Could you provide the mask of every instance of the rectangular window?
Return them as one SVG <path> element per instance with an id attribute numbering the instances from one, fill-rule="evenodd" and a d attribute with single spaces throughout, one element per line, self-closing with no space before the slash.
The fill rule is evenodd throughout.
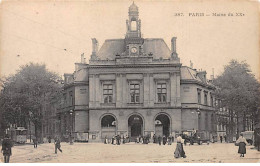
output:
<path id="1" fill-rule="evenodd" d="M 113 101 L 113 85 L 111 84 L 104 84 L 103 87 L 103 95 L 104 103 L 112 103 Z"/>
<path id="2" fill-rule="evenodd" d="M 130 102 L 133 103 L 140 103 L 140 85 L 138 84 L 130 84 Z"/>
<path id="3" fill-rule="evenodd" d="M 72 104 L 73 106 L 73 92 L 71 91 L 69 91 L 69 98 L 70 96 L 69 100 L 71 101 L 69 101 L 71 106 Z"/>
<path id="4" fill-rule="evenodd" d="M 213 100 L 213 96 L 211 94 L 211 106 L 214 107 L 213 102 L 214 104 Z"/>
<path id="5" fill-rule="evenodd" d="M 199 88 L 197 91 L 198 101 L 198 103 L 201 104 L 201 90 Z"/>
<path id="6" fill-rule="evenodd" d="M 166 83 L 158 83 L 157 86 L 157 91 L 158 103 L 165 103 L 166 102 L 166 98 L 167 94 L 165 93 L 167 93 L 166 88 Z"/>
<path id="7" fill-rule="evenodd" d="M 208 98 L 207 100 L 208 95 L 207 92 L 204 92 L 204 105 L 208 105 Z"/>
<path id="8" fill-rule="evenodd" d="M 80 94 L 86 94 L 86 89 L 80 89 Z"/>

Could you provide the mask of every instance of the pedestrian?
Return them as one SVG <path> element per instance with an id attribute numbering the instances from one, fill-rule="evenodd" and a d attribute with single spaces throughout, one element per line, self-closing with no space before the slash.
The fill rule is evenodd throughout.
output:
<path id="1" fill-rule="evenodd" d="M 165 145 L 167 141 L 167 138 L 164 134 L 163 136 L 163 145 Z"/>
<path id="2" fill-rule="evenodd" d="M 3 139 L 1 152 L 3 153 L 4 159 L 4 163 L 9 163 L 10 159 L 10 157 L 12 154 L 12 150 L 11 150 L 13 145 L 12 142 L 12 141 L 9 137 L 9 135 L 5 135 L 5 138 Z"/>
<path id="3" fill-rule="evenodd" d="M 221 137 L 220 135 L 220 141 L 222 144 L 223 139 L 222 135 Z"/>
<path id="4" fill-rule="evenodd" d="M 38 141 L 36 135 L 33 139 L 34 148 L 37 148 Z"/>
<path id="5" fill-rule="evenodd" d="M 55 146 L 55 154 L 57 154 L 57 149 L 62 153 L 60 142 L 60 139 L 57 137 L 54 142 Z"/>
<path id="6" fill-rule="evenodd" d="M 182 135 L 179 135 L 176 140 L 177 140 L 177 143 L 176 148 L 174 153 L 174 157 L 176 158 L 180 158 L 181 157 L 186 158 L 185 152 L 183 148 L 183 141 L 184 141 L 181 136 Z"/>
<path id="7" fill-rule="evenodd" d="M 126 142 L 126 140 L 123 134 L 123 144 L 127 143 Z"/>
<path id="8" fill-rule="evenodd" d="M 114 135 L 112 138 L 111 144 L 114 145 L 115 137 Z"/>
<path id="9" fill-rule="evenodd" d="M 248 144 L 246 140 L 243 136 L 243 134 L 240 134 L 240 136 L 236 142 L 237 145 L 239 146 L 238 153 L 240 153 L 240 157 L 244 157 L 244 154 L 246 154 L 246 145 Z"/>
<path id="10" fill-rule="evenodd" d="M 158 139 L 159 145 L 161 145 L 162 138 L 159 134 Z"/>
<path id="11" fill-rule="evenodd" d="M 104 144 L 107 144 L 108 143 L 107 136 L 105 136 L 104 140 Z"/>
<path id="12" fill-rule="evenodd" d="M 228 136 L 224 135 L 224 141 L 227 142 L 227 137 Z"/>
<path id="13" fill-rule="evenodd" d="M 171 145 L 172 143 L 172 137 L 170 135 L 168 138 L 168 145 Z"/>
<path id="14" fill-rule="evenodd" d="M 48 137 L 48 142 L 51 143 L 51 136 Z"/>
<path id="15" fill-rule="evenodd" d="M 155 133 L 153 136 L 153 143 L 156 143 L 155 137 L 156 137 Z"/>
<path id="16" fill-rule="evenodd" d="M 120 139 L 121 139 L 119 135 L 118 134 L 116 138 L 117 142 L 117 145 L 120 145 Z"/>

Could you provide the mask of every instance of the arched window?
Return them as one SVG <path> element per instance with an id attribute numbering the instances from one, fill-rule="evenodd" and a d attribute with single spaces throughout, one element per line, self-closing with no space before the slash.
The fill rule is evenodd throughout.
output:
<path id="1" fill-rule="evenodd" d="M 116 126 L 116 122 L 115 118 L 111 115 L 107 115 L 103 117 L 101 121 L 101 127 L 115 127 Z"/>

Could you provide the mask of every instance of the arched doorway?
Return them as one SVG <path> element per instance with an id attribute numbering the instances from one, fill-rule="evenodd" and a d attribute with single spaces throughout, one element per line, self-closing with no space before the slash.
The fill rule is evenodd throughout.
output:
<path id="1" fill-rule="evenodd" d="M 155 133 L 158 137 L 159 135 L 161 136 L 165 135 L 167 138 L 170 134 L 170 117 L 169 119 L 168 115 L 164 114 L 160 114 L 156 116 L 155 121 Z"/>
<path id="2" fill-rule="evenodd" d="M 106 137 L 109 139 L 111 139 L 115 134 L 116 136 L 116 120 L 114 116 L 110 115 L 106 115 L 102 117 L 101 120 L 101 137 L 102 139 Z"/>
<path id="3" fill-rule="evenodd" d="M 128 119 L 128 135 L 131 141 L 133 141 L 137 138 L 136 137 L 144 135 L 143 134 L 143 120 L 141 116 L 139 115 L 133 114 L 135 115 L 131 115 Z"/>

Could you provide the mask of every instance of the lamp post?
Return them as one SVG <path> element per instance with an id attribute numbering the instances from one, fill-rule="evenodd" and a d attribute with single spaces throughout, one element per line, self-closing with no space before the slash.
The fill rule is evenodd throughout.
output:
<path id="1" fill-rule="evenodd" d="M 72 120 L 73 116 L 73 110 L 71 110 L 69 111 L 70 115 L 71 122 L 70 129 L 71 129 L 70 132 L 70 145 L 72 145 L 73 144 L 72 139 L 72 134 L 73 122 L 73 118 Z"/>
<path id="2" fill-rule="evenodd" d="M 198 120 L 198 132 L 200 129 L 200 116 L 201 112 L 199 106 L 197 110 Z"/>

